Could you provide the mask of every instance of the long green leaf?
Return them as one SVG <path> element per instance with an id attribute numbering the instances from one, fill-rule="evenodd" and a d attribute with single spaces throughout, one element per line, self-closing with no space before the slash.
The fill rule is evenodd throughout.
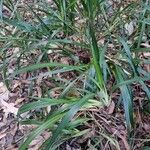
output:
<path id="1" fill-rule="evenodd" d="M 26 150 L 28 146 L 34 138 L 41 134 L 44 130 L 50 128 L 51 127 L 64 116 L 64 113 L 60 114 L 57 114 L 59 115 L 55 116 L 48 120 L 33 131 L 28 137 L 25 141 L 20 147 L 19 150 Z"/>
<path id="2" fill-rule="evenodd" d="M 150 80 L 150 77 L 135 77 L 129 80 L 125 80 L 121 82 L 117 83 L 117 85 L 115 85 L 112 87 L 112 91 L 113 91 L 120 86 L 124 85 L 128 85 L 133 83 L 136 82 L 142 81 L 146 81 Z"/>
<path id="3" fill-rule="evenodd" d="M 134 75 L 136 75 L 136 70 L 135 67 L 136 69 L 134 62 L 132 58 L 132 56 L 130 48 L 127 43 L 126 41 L 125 43 L 125 40 L 123 38 L 119 37 L 119 42 L 122 44 L 125 51 L 127 55 L 128 59 L 127 60 L 131 66 L 134 72 Z"/>
<path id="4" fill-rule="evenodd" d="M 13 19 L 3 18 L 3 19 L 7 24 L 17 27 L 17 28 L 26 32 L 30 32 L 36 30 L 36 28 L 32 25 L 26 22 L 22 21 L 15 20 Z"/>
<path id="5" fill-rule="evenodd" d="M 131 129 L 134 125 L 133 116 L 133 105 L 131 93 L 130 94 L 128 87 L 126 85 L 122 85 L 119 87 L 120 89 L 123 101 L 124 108 L 125 112 L 125 116 L 127 124 L 128 130 L 131 131 Z M 116 70 L 115 72 L 116 78 L 118 83 L 123 82 L 124 82 L 124 80 L 122 74 L 123 72 L 120 67 L 116 66 Z"/>
<path id="6" fill-rule="evenodd" d="M 43 107 L 57 105 L 62 104 L 66 104 L 74 102 L 74 100 L 57 99 L 43 98 L 32 98 L 34 99 L 38 99 L 38 101 L 33 102 L 26 104 L 25 104 L 21 107 L 20 108 L 18 112 L 19 115 L 25 112 L 36 109 L 43 108 Z"/>
<path id="7" fill-rule="evenodd" d="M 100 58 L 99 55 L 99 47 L 98 49 L 96 38 L 93 30 L 91 25 L 89 25 L 89 33 L 91 41 L 90 40 L 91 44 L 91 47 L 93 59 L 93 63 L 96 71 L 97 77 L 99 83 L 101 88 L 104 89 L 105 87 L 105 86 L 102 73 L 102 69 L 100 68 L 99 59 Z"/>
<path id="8" fill-rule="evenodd" d="M 80 100 L 73 106 L 72 107 L 66 114 L 59 125 L 58 126 L 56 130 L 54 132 L 52 136 L 49 141 L 49 142 L 46 147 L 47 150 L 52 150 L 50 149 L 54 146 L 53 145 L 57 139 L 58 139 L 61 134 L 63 129 L 67 127 L 68 124 L 74 116 L 85 103 L 86 103 L 88 99 L 94 96 L 93 94 L 88 94 L 90 95 L 87 95 Z"/>
<path id="9" fill-rule="evenodd" d="M 27 67 L 21 68 L 20 70 L 16 70 L 14 73 L 13 72 L 11 76 L 13 76 L 23 73 L 30 71 L 32 71 L 47 67 L 64 67 L 65 69 L 69 68 L 68 69 L 72 68 L 72 70 L 79 70 L 84 68 L 88 65 L 75 66 L 67 65 L 66 64 L 54 63 L 50 62 L 52 63 L 42 63 L 31 65 Z"/>

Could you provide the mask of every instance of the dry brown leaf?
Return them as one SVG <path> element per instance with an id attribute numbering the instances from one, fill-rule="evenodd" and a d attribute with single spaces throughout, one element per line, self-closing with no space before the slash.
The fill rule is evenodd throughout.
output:
<path id="1" fill-rule="evenodd" d="M 15 115 L 17 115 L 18 112 L 18 108 L 14 107 L 15 104 L 13 103 L 9 103 L 5 102 L 2 98 L 1 101 L 0 99 L 3 110 L 6 114 L 5 113 L 6 117 L 9 113 L 11 113 Z"/>
<path id="2" fill-rule="evenodd" d="M 63 57 L 60 59 L 61 63 L 68 65 L 69 65 L 69 59 L 67 57 Z"/>
<path id="3" fill-rule="evenodd" d="M 122 141 L 124 145 L 125 149 L 126 150 L 131 150 L 127 140 L 125 136 L 126 134 L 122 132 L 120 132 L 117 130 L 112 128 L 113 134 L 114 132 L 116 136 L 117 135 Z M 123 135 L 122 136 L 122 134 L 123 134 Z"/>
<path id="4" fill-rule="evenodd" d="M 39 148 L 46 139 L 49 138 L 50 134 L 49 132 L 44 132 L 42 135 L 33 140 L 31 144 L 29 146 L 28 150 L 39 150 Z"/>
<path id="5" fill-rule="evenodd" d="M 14 148 L 15 146 L 10 147 L 12 148 L 8 148 L 5 150 L 19 150 L 19 148 Z"/>
<path id="6" fill-rule="evenodd" d="M 147 43 L 142 43 L 141 46 L 148 48 L 150 48 L 150 45 Z"/>
<path id="7" fill-rule="evenodd" d="M 38 85 L 36 88 L 38 97 L 41 98 L 42 96 L 42 90 Z"/>
<path id="8" fill-rule="evenodd" d="M 20 86 L 21 84 L 21 82 L 16 80 L 15 80 L 13 85 L 13 89 L 14 89 Z"/>
<path id="9" fill-rule="evenodd" d="M 132 35 L 133 31 L 134 33 L 134 23 L 132 22 L 128 23 L 125 24 L 125 28 L 127 32 L 127 33 L 129 36 Z"/>
<path id="10" fill-rule="evenodd" d="M 149 58 L 150 58 L 150 52 L 144 52 L 143 55 L 144 57 Z"/>
<path id="11" fill-rule="evenodd" d="M 6 133 L 0 133 L 0 139 L 1 139 L 6 136 Z"/>
<path id="12" fill-rule="evenodd" d="M 10 103 L 5 102 L 8 101 L 9 97 L 9 92 L 7 88 L 2 81 L 1 83 L 0 81 L 0 105 L 5 113 L 6 117 L 9 113 L 14 113 L 12 114 L 17 115 L 18 110 L 19 109 L 13 106 L 16 104 Z"/>
<path id="13" fill-rule="evenodd" d="M 144 122 L 143 127 L 145 130 L 150 132 L 150 125 L 146 123 L 145 124 Z"/>
<path id="14" fill-rule="evenodd" d="M 26 99 L 24 98 L 18 98 L 17 100 L 16 98 L 15 105 L 17 105 L 21 103 Z"/>
<path id="15" fill-rule="evenodd" d="M 105 38 L 100 38 L 102 39 L 98 40 L 98 44 L 102 45 L 101 44 L 103 45 L 105 41 Z"/>
<path id="16" fill-rule="evenodd" d="M 112 114 L 114 112 L 115 106 L 115 102 L 114 104 L 113 100 L 108 108 L 108 114 Z"/>
<path id="17" fill-rule="evenodd" d="M 9 92 L 6 86 L 5 86 L 3 82 L 0 82 L 0 100 L 5 100 L 6 102 L 9 98 Z"/>
<path id="18" fill-rule="evenodd" d="M 128 143 L 126 138 L 123 136 L 119 134 L 118 136 L 120 137 L 123 142 L 126 149 L 126 150 L 130 150 L 130 147 Z"/>

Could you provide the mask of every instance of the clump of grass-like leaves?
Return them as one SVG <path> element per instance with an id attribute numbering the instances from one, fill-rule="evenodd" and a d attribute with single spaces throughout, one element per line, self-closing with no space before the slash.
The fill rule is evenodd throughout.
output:
<path id="1" fill-rule="evenodd" d="M 43 98 L 33 97 L 32 94 L 28 96 L 33 102 L 25 104 L 19 109 L 18 116 L 19 117 L 26 112 L 30 113 L 34 110 L 44 110 L 50 106 L 51 110 L 46 113 L 42 120 L 34 120 L 25 117 L 21 121 L 22 124 L 35 124 L 37 127 L 20 146 L 20 150 L 25 150 L 32 141 L 36 137 L 46 130 L 52 132 L 52 136 L 47 139 L 40 148 L 48 150 L 56 149 L 65 141 L 71 138 L 80 136 L 89 132 L 89 129 L 81 130 L 77 127 L 84 124 L 93 118 L 83 116 L 87 111 L 94 107 L 101 108 L 110 104 L 111 100 L 111 95 L 116 89 L 120 88 L 120 95 L 124 108 L 126 123 L 129 133 L 134 128 L 133 109 L 133 94 L 131 88 L 132 83 L 140 83 L 145 92 L 149 101 L 150 93 L 145 81 L 149 80 L 149 73 L 144 71 L 141 65 L 141 61 L 145 63 L 150 63 L 146 60 L 140 60 L 138 57 L 138 52 L 149 51 L 149 48 L 139 48 L 142 42 L 142 38 L 150 24 L 148 19 L 150 10 L 148 5 L 148 1 L 141 3 L 135 2 L 125 6 L 119 5 L 115 10 L 107 1 L 103 0 L 54 0 L 52 5 L 45 1 L 36 2 L 36 5 L 28 3 L 24 5 L 19 1 L 0 1 L 0 16 L 1 20 L 0 27 L 0 44 L 1 48 L 0 55 L 1 61 L 0 67 L 2 71 L 4 80 L 8 87 L 11 82 L 14 78 L 18 79 L 20 74 L 27 73 L 31 74 L 28 80 L 35 82 L 40 78 L 50 80 L 57 82 L 56 87 L 61 91 L 58 97 L 56 98 L 48 94 L 48 91 L 55 91 L 55 88 L 43 92 Z M 49 59 L 49 51 L 53 54 L 60 54 L 73 60 L 73 64 L 65 64 Z M 90 61 L 87 63 L 82 62 L 75 52 L 79 49 L 85 51 L 89 54 Z M 58 79 L 57 75 L 68 72 L 76 72 L 76 77 L 68 80 L 63 79 Z M 133 21 L 133 19 L 136 24 L 134 31 L 130 36 L 124 25 Z M 13 58 L 17 63 L 12 73 L 9 73 L 8 65 Z M 107 82 L 113 77 L 115 80 L 111 89 L 107 89 Z M 18 50 L 8 57 L 10 47 Z M 110 44 L 115 46 L 110 48 Z M 28 63 L 23 63 L 25 59 Z M 77 115 L 79 111 L 81 115 Z M 9 13 L 4 13 L 4 10 Z"/>

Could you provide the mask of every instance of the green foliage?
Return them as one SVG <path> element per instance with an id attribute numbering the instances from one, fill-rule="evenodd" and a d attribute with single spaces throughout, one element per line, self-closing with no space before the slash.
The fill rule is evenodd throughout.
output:
<path id="1" fill-rule="evenodd" d="M 28 97 L 33 101 L 23 105 L 19 110 L 18 117 L 22 118 L 22 113 L 34 113 L 39 110 L 47 113 L 40 119 L 35 119 L 23 118 L 20 122 L 23 124 L 36 124 L 37 126 L 20 147 L 20 150 L 26 150 L 32 140 L 41 134 L 46 130 L 52 133 L 52 136 L 47 139 L 40 148 L 48 150 L 57 149 L 64 141 L 74 137 L 82 136 L 90 131 L 90 129 L 83 130 L 79 130 L 78 126 L 86 123 L 93 118 L 83 116 L 78 116 L 79 112 L 83 114 L 87 111 L 93 108 L 101 108 L 110 104 L 112 95 L 116 89 L 120 89 L 120 95 L 125 113 L 126 123 L 129 132 L 131 132 L 135 124 L 134 118 L 133 99 L 134 95 L 132 91 L 132 83 L 138 83 L 142 85 L 143 91 L 145 91 L 148 100 L 150 100 L 150 93 L 149 88 L 145 82 L 150 79 L 149 74 L 141 66 L 141 64 L 149 64 L 149 60 L 141 60 L 137 57 L 139 52 L 149 52 L 150 48 L 141 48 L 142 39 L 146 29 L 150 25 L 149 16 L 150 9 L 147 1 L 141 5 L 135 2 L 122 8 L 121 4 L 115 11 L 105 0 L 83 0 L 79 1 L 75 0 L 54 0 L 53 5 L 49 5 L 46 1 L 38 1 L 35 6 L 31 4 L 27 4 L 23 7 L 19 7 L 20 1 L 8 0 L 4 1 L 0 0 L 0 25 L 1 29 L 0 34 L 0 44 L 1 48 L 0 53 L 0 67 L 4 80 L 8 87 L 12 80 L 25 73 L 30 73 L 31 75 L 28 80 L 35 82 L 40 78 L 50 80 L 55 82 L 55 88 L 44 87 L 42 93 L 43 98 L 33 97 Z M 131 36 L 126 33 L 125 24 L 136 19 L 136 26 Z M 76 54 L 77 49 L 87 52 L 90 60 L 86 63 L 82 62 Z M 57 54 L 73 60 L 73 64 L 66 64 L 52 58 Z M 58 78 L 57 74 L 68 73 L 72 71 L 76 75 L 71 79 Z M 118 143 L 105 134 L 100 134 L 105 138 L 114 146 L 119 149 Z M 12 73 L 9 73 L 9 64 L 12 59 L 15 59 L 17 63 Z M 49 91 L 54 91 L 57 89 L 61 90 L 57 99 L 49 94 Z M 112 89 L 109 89 L 107 84 L 113 76 L 115 80 Z M 8 16 L 2 13 L 3 5 L 10 13 Z M 9 58 L 9 49 L 18 49 Z M 52 108 L 47 112 L 46 107 Z M 49 52 L 54 55 L 49 57 Z M 108 47 L 111 43 L 114 47 Z M 70 39 L 73 37 L 77 38 L 74 40 Z M 140 11 L 135 11 L 140 8 Z M 101 36 L 99 40 L 99 35 Z"/>

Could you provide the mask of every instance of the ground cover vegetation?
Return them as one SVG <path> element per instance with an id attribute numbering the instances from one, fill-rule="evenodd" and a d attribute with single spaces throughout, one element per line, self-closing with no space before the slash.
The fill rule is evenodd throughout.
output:
<path id="1" fill-rule="evenodd" d="M 78 149 L 97 150 L 101 149 L 112 150 L 125 150 L 136 149 L 146 150 L 150 149 L 150 116 L 150 60 L 150 0 L 129 0 L 125 1 L 117 0 L 36 0 L 0 0 L 0 74 L 1 86 L 8 91 L 7 96 L 0 98 L 3 102 L 1 105 L 1 116 L 6 120 L 5 124 L 10 125 L 8 122 L 9 118 L 15 120 L 15 132 L 19 130 L 22 134 L 15 142 L 14 137 L 8 145 L 6 138 L 8 136 L 4 131 L 0 139 L 2 149 L 16 148 L 21 150 L 32 149 L 42 149 L 46 150 L 65 149 Z M 17 137 L 16 132 L 12 136 Z M 42 134 L 43 139 L 39 138 Z M 26 133 L 22 131 L 26 129 Z M 5 140 L 6 144 L 2 144 Z"/>

